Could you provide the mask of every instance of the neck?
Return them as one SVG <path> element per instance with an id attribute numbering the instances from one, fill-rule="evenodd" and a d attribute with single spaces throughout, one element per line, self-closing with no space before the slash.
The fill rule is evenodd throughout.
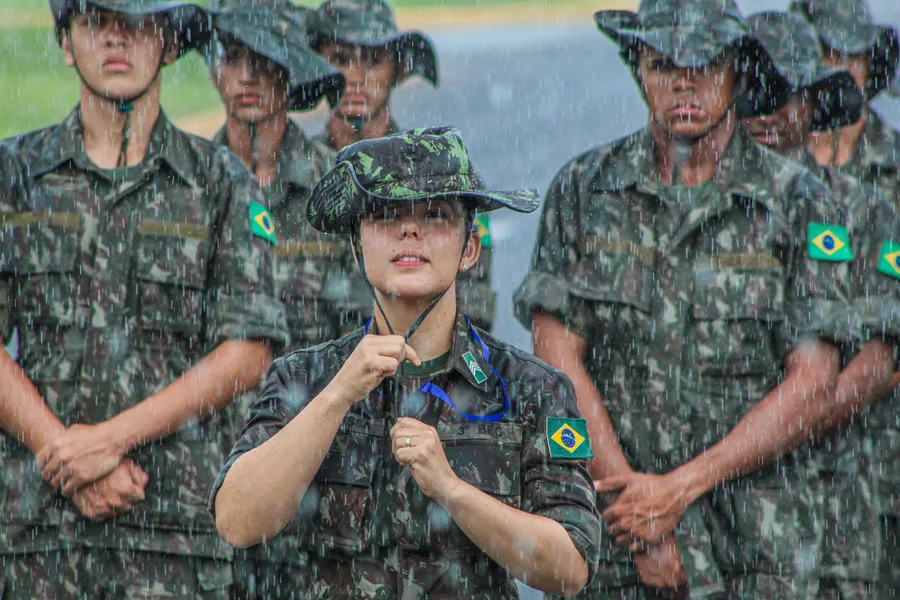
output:
<path id="1" fill-rule="evenodd" d="M 370 118 L 362 122 L 362 128 L 359 132 L 354 126 L 354 121 L 336 113 L 331 114 L 328 126 L 329 132 L 338 150 L 359 141 L 384 137 L 390 132 L 390 109 L 386 107 Z"/>
<path id="2" fill-rule="evenodd" d="M 808 154 L 809 154 L 810 150 L 805 143 L 786 149 L 779 154 L 795 162 L 804 163 Z"/>
<path id="3" fill-rule="evenodd" d="M 256 151 L 254 165 L 254 139 L 251 135 L 251 123 L 229 116 L 226 121 L 226 138 L 228 147 L 239 156 L 244 163 L 251 169 L 262 187 L 268 186 L 275 177 L 280 146 L 287 127 L 288 118 L 286 110 L 274 114 L 264 120 L 252 124 L 254 128 Z"/>
<path id="4" fill-rule="evenodd" d="M 129 130 L 129 138 L 126 159 L 127 166 L 139 165 L 146 155 L 153 128 L 160 114 L 160 82 L 158 78 L 150 89 L 141 97 L 132 103 L 132 110 L 126 113 L 119 110 L 119 103 L 95 95 L 82 84 L 80 96 L 80 114 L 83 131 L 85 152 L 90 160 L 101 169 L 111 169 L 117 166 L 122 142 L 126 116 L 130 117 Z"/>
<path id="5" fill-rule="evenodd" d="M 422 323 L 408 342 L 423 362 L 446 354 L 451 349 L 457 313 L 455 282 Z M 379 292 L 379 299 L 396 335 L 404 335 L 430 304 L 430 299 L 413 302 L 383 296 Z M 379 334 L 388 334 L 389 330 L 380 311 L 375 307 L 375 322 Z"/>
<path id="6" fill-rule="evenodd" d="M 694 186 L 710 180 L 715 174 L 719 162 L 735 132 L 735 121 L 732 111 L 729 115 L 699 139 L 687 140 L 673 137 L 656 122 L 651 122 L 651 129 L 655 145 L 656 166 L 661 181 L 666 185 L 679 183 L 688 186 Z M 680 173 L 680 181 L 673 180 L 676 170 L 677 166 Z"/>
<path id="7" fill-rule="evenodd" d="M 866 118 L 866 110 L 859 121 L 836 131 L 832 130 L 810 134 L 810 141 L 811 150 L 817 163 L 826 167 L 842 166 L 848 163 L 855 153 L 865 129 Z"/>

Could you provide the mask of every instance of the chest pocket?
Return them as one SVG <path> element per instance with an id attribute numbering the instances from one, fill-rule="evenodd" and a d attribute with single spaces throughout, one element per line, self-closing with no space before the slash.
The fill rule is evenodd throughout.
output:
<path id="1" fill-rule="evenodd" d="M 322 339 L 337 337 L 337 324 L 327 289 L 329 275 L 343 255 L 341 246 L 335 241 L 310 238 L 296 238 L 281 241 L 274 251 L 276 255 L 276 284 L 279 297 L 287 308 L 288 322 L 294 343 L 306 342 L 317 343 Z"/>
<path id="2" fill-rule="evenodd" d="M 367 419 L 351 413 L 344 420 L 331 447 L 301 503 L 299 514 L 301 521 L 299 527 L 303 534 L 301 538 L 305 549 L 324 556 L 333 551 L 351 556 L 361 552 L 371 544 L 371 524 L 373 508 L 373 496 L 372 489 L 376 467 L 381 452 L 385 421 L 377 419 Z"/>
<path id="3" fill-rule="evenodd" d="M 137 312 L 142 329 L 166 331 L 190 336 L 199 334 L 202 329 L 209 249 L 208 226 L 200 224 L 145 220 L 138 225 L 138 246 L 135 269 L 139 292 Z"/>
<path id="4" fill-rule="evenodd" d="M 647 345 L 649 338 L 652 294 L 657 254 L 654 250 L 631 241 L 589 236 L 583 240 L 581 247 L 583 257 L 575 267 L 570 293 L 579 300 L 585 302 L 596 325 L 598 334 L 605 338 L 603 345 L 619 356 L 626 365 L 635 366 L 645 364 Z M 595 346 L 602 341 L 598 339 L 593 341 Z"/>
<path id="5" fill-rule="evenodd" d="M 693 365 L 700 374 L 714 376 L 751 375 L 770 376 L 778 370 L 782 356 L 778 356 L 777 341 L 784 318 L 784 269 L 780 261 L 770 254 L 723 254 L 714 256 L 699 257 L 695 263 L 693 305 L 695 343 L 689 345 L 688 365 Z"/>

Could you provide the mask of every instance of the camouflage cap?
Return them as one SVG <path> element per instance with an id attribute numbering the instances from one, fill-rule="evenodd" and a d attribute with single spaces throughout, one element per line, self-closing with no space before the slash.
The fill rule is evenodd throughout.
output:
<path id="1" fill-rule="evenodd" d="M 351 233 L 364 215 L 381 210 L 386 206 L 418 202 L 431 199 L 458 198 L 472 209 L 484 212 L 506 207 L 519 212 L 532 212 L 540 205 L 538 190 L 490 191 L 480 188 L 459 130 L 448 127 L 413 130 L 373 140 L 364 140 L 346 147 L 338 153 L 336 166 L 315 187 L 308 203 L 307 218 L 315 229 L 328 233 Z"/>
<path id="2" fill-rule="evenodd" d="M 322 97 L 326 97 L 333 107 L 337 104 L 344 87 L 344 77 L 313 52 L 306 43 L 305 15 L 306 9 L 294 5 L 287 0 L 255 0 L 239 2 L 231 0 L 217 3 L 213 16 L 214 33 L 204 51 L 209 63 L 221 50 L 224 43 L 237 42 L 285 69 L 289 80 L 289 99 L 288 110 L 307 110 L 315 107 Z"/>
<path id="3" fill-rule="evenodd" d="M 143 16 L 161 14 L 166 16 L 169 25 L 175 33 L 179 48 L 179 57 L 204 43 L 208 37 L 210 30 L 208 16 L 200 7 L 193 3 L 162 0 L 49 0 L 49 6 L 54 19 L 57 38 L 61 44 L 62 32 L 68 27 L 73 14 L 86 11 L 90 7 L 131 16 Z"/>
<path id="4" fill-rule="evenodd" d="M 743 118 L 773 112 L 786 101 L 789 93 L 770 77 L 775 73 L 775 67 L 768 55 L 751 36 L 734 0 L 641 0 L 637 12 L 614 10 L 597 11 L 594 16 L 598 28 L 621 48 L 621 55 L 636 73 L 639 47 L 649 46 L 670 59 L 681 68 L 701 68 L 713 62 L 729 49 L 739 49 L 738 71 L 749 76 L 744 90 L 736 96 L 735 101 L 738 117 Z"/>
<path id="5" fill-rule="evenodd" d="M 800 16 L 786 12 L 766 11 L 752 15 L 746 19 L 746 23 L 754 37 L 770 55 L 780 75 L 795 93 L 805 90 L 814 101 L 812 129 L 816 131 L 843 127 L 858 121 L 862 115 L 864 99 L 851 74 L 844 70 L 831 69 L 824 66 L 822 52 L 815 29 Z"/>
<path id="6" fill-rule="evenodd" d="M 889 86 L 896 71 L 900 52 L 897 29 L 875 24 L 867 3 L 863 0 L 793 0 L 789 10 L 801 15 L 811 23 L 824 45 L 842 54 L 868 54 L 870 59 L 870 73 L 865 92 L 868 98 L 872 98 Z"/>
<path id="7" fill-rule="evenodd" d="M 404 75 L 419 75 L 436 87 L 438 83 L 437 56 L 431 41 L 418 31 L 398 32 L 391 7 L 383 0 L 327 0 L 307 16 L 307 28 L 310 44 L 317 52 L 324 43 L 331 41 L 357 46 L 379 47 L 391 46 L 397 54 L 398 66 Z"/>

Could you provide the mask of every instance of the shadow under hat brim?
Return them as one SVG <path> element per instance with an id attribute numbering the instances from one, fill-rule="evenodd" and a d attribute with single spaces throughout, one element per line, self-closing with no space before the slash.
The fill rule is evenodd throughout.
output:
<path id="1" fill-rule="evenodd" d="M 457 199 L 480 212 L 488 212 L 503 208 L 507 208 L 520 213 L 531 213 L 540 205 L 540 196 L 537 190 L 496 191 L 480 190 L 414 194 L 403 198 L 382 196 L 368 191 L 361 185 L 351 164 L 345 160 L 331 170 L 315 187 L 308 202 L 307 219 L 314 228 L 324 233 L 341 234 L 352 233 L 363 216 L 377 211 L 385 207 L 410 204 L 428 200 Z"/>
<path id="2" fill-rule="evenodd" d="M 865 103 L 863 92 L 859 89 L 851 75 L 847 71 L 823 68 L 811 84 L 803 88 L 814 98 L 818 100 L 817 104 L 818 108 L 813 112 L 812 131 L 822 131 L 845 127 L 859 121 L 862 116 Z"/>
<path id="3" fill-rule="evenodd" d="M 109 3 L 102 0 L 88 0 L 85 4 L 115 13 L 133 16 L 157 15 L 171 13 L 178 13 L 175 18 L 171 19 L 177 30 L 179 46 L 179 57 L 194 49 L 199 47 L 208 40 L 211 32 L 208 14 L 202 9 L 194 4 L 185 2 L 170 2 L 155 6 L 149 10 L 133 9 L 114 3 Z"/>
<path id="4" fill-rule="evenodd" d="M 872 99 L 889 86 L 895 75 L 900 57 L 900 41 L 897 30 L 892 27 L 873 24 L 865 26 L 869 31 L 863 37 L 865 41 L 854 43 L 854 38 L 860 38 L 858 29 L 860 25 L 856 24 L 853 30 L 828 28 L 816 26 L 817 31 L 823 44 L 829 48 L 846 55 L 859 54 L 869 54 L 872 59 L 872 71 L 869 76 L 869 83 L 865 91 L 867 99 Z"/>
<path id="5" fill-rule="evenodd" d="M 594 13 L 594 19 L 598 29 L 622 49 L 630 48 L 639 45 L 647 45 L 669 58 L 678 66 L 683 68 L 700 67 L 709 64 L 719 57 L 724 49 L 742 42 L 748 35 L 745 31 L 726 22 L 713 27 L 686 26 L 675 30 L 669 27 L 653 28 L 644 28 L 640 26 L 636 13 L 630 11 L 612 10 L 605 10 Z M 716 36 L 713 43 L 689 51 L 677 44 L 679 36 L 708 40 L 712 36 Z"/>
<path id="6" fill-rule="evenodd" d="M 324 43 L 330 40 L 336 42 L 356 46 L 361 46 L 373 48 L 388 46 L 392 46 L 401 57 L 409 50 L 412 54 L 412 65 L 404 72 L 409 76 L 418 75 L 435 87 L 439 87 L 439 76 L 436 51 L 430 39 L 422 33 L 417 31 L 407 31 L 381 38 L 374 38 L 370 36 L 354 35 L 336 35 L 331 38 L 319 36 L 310 43 L 318 52 Z"/>
<path id="7" fill-rule="evenodd" d="M 232 13 L 222 12 L 214 15 L 215 29 L 227 39 L 235 41 L 245 46 L 255 53 L 275 63 L 287 71 L 289 79 L 288 111 L 302 111 L 314 108 L 324 96 L 332 106 L 336 106 L 345 87 L 344 77 L 310 49 L 250 23 L 245 23 Z"/>

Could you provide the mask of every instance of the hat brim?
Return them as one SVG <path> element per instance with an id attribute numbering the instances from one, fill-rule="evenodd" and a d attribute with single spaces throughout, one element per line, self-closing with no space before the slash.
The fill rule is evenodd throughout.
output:
<path id="1" fill-rule="evenodd" d="M 369 192 L 361 185 L 351 164 L 345 160 L 331 170 L 314 188 L 307 206 L 307 219 L 314 228 L 325 233 L 346 234 L 353 232 L 362 217 L 384 207 L 415 203 L 424 201 L 456 198 L 481 212 L 486 212 L 506 208 L 522 213 L 531 213 L 540 205 L 540 196 L 537 190 L 496 191 L 472 190 L 432 193 L 411 194 L 403 198 L 383 196 Z"/>
<path id="2" fill-rule="evenodd" d="M 210 20 L 208 14 L 202 9 L 194 4 L 186 2 L 169 2 L 158 5 L 149 10 L 133 9 L 121 5 L 108 3 L 101 0 L 88 0 L 87 4 L 112 12 L 132 16 L 154 15 L 170 13 L 176 13 L 175 17 L 170 20 L 177 27 L 177 37 L 179 44 L 179 57 L 194 49 L 199 47 L 207 41 L 211 32 Z"/>
<path id="3" fill-rule="evenodd" d="M 900 43 L 897 30 L 893 27 L 874 24 L 865 26 L 868 30 L 860 37 L 859 24 L 853 24 L 853 28 L 843 28 L 839 25 L 835 28 L 817 27 L 822 44 L 842 54 L 869 54 L 872 60 L 872 65 L 866 90 L 866 99 L 872 99 L 889 86 L 894 78 L 900 58 Z M 854 43 L 854 40 L 860 38 L 865 41 Z"/>
<path id="4" fill-rule="evenodd" d="M 862 116 L 865 104 L 864 96 L 851 75 L 847 71 L 823 68 L 811 84 L 805 87 L 809 94 L 817 100 L 817 107 L 813 114 L 812 125 L 812 131 L 822 131 L 844 127 L 857 122 Z"/>
<path id="5" fill-rule="evenodd" d="M 288 73 L 289 81 L 289 94 L 288 111 L 304 111 L 314 108 L 324 96 L 332 106 L 336 106 L 345 87 L 345 81 L 342 74 L 309 49 L 263 28 L 247 23 L 231 13 L 222 13 L 214 15 L 215 31 L 234 40 L 285 69 Z"/>
<path id="6" fill-rule="evenodd" d="M 429 38 L 419 31 L 407 31 L 380 38 L 369 35 L 350 35 L 336 36 L 330 39 L 336 42 L 350 45 L 374 48 L 388 46 L 393 47 L 404 63 L 400 65 L 402 74 L 406 76 L 413 76 L 418 75 L 435 87 L 439 87 L 439 74 L 436 50 Z M 310 40 L 310 44 L 316 51 L 320 51 L 321 47 L 329 38 L 320 36 Z"/>

